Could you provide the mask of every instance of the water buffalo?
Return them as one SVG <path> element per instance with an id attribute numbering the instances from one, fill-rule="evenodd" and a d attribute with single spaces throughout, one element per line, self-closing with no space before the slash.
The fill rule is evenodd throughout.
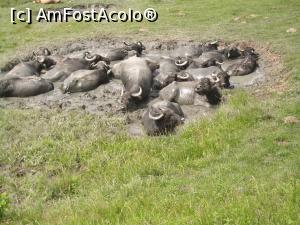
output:
<path id="1" fill-rule="evenodd" d="M 212 66 L 213 67 L 201 68 L 196 68 L 188 69 L 185 71 L 181 71 L 179 74 L 183 77 L 187 77 L 188 80 L 192 80 L 199 81 L 204 77 L 207 77 L 211 79 L 215 82 L 216 82 L 219 87 L 222 88 L 232 88 L 231 84 L 230 83 L 230 76 L 224 71 L 220 67 Z"/>
<path id="2" fill-rule="evenodd" d="M 33 56 L 35 60 L 40 62 L 43 63 L 46 70 L 51 69 L 59 62 L 63 61 L 65 58 L 65 57 L 57 55 L 52 55 L 51 51 L 47 48 L 42 48 L 44 47 L 40 48 L 38 49 L 40 50 L 33 52 Z"/>
<path id="3" fill-rule="evenodd" d="M 141 56 L 143 50 L 145 50 L 145 46 L 140 42 L 129 44 L 128 45 L 125 41 L 124 43 L 124 47 L 113 49 L 108 52 L 105 56 L 107 58 L 111 61 L 117 61 L 122 60 L 129 56 L 132 56 L 136 54 L 137 56 Z"/>
<path id="4" fill-rule="evenodd" d="M 219 65 L 225 60 L 225 58 L 223 54 L 217 51 L 212 51 L 208 52 L 204 52 L 199 58 L 183 57 L 177 57 L 175 63 L 175 64 L 180 70 L 184 70 L 188 68 L 204 68 Z"/>
<path id="5" fill-rule="evenodd" d="M 146 48 L 142 43 L 143 42 L 138 41 L 137 43 L 128 44 L 125 42 L 124 41 L 125 49 L 128 51 L 136 51 L 137 55 L 137 56 L 141 56 L 143 51 L 147 49 Z"/>
<path id="6" fill-rule="evenodd" d="M 167 101 L 159 101 L 148 107 L 148 108 L 144 113 L 142 117 L 142 123 L 144 127 L 147 134 L 152 136 L 166 134 L 170 132 L 173 132 L 176 127 L 184 122 L 184 115 L 182 110 L 179 104 Z"/>
<path id="7" fill-rule="evenodd" d="M 34 76 L 39 76 L 43 68 L 43 63 L 35 60 L 33 61 L 25 62 L 21 62 L 18 64 L 10 71 L 4 76 L 4 79 L 7 79 L 21 77 Z"/>
<path id="8" fill-rule="evenodd" d="M 254 49 L 250 48 L 246 48 L 243 52 L 244 59 L 236 63 L 231 65 L 227 68 L 226 67 L 226 72 L 227 72 L 229 76 L 240 76 L 247 75 L 255 71 L 255 70 L 258 66 L 257 62 L 259 55 L 256 53 L 255 53 Z"/>
<path id="9" fill-rule="evenodd" d="M 42 56 L 40 55 L 46 56 L 50 56 L 52 54 L 50 50 L 49 49 L 44 47 L 41 47 L 37 50 L 39 51 L 34 51 L 33 54 L 35 56 Z"/>
<path id="10" fill-rule="evenodd" d="M 152 72 L 158 68 L 157 64 L 147 59 L 141 58 L 135 56 L 128 59 L 118 63 L 113 66 L 111 72 L 114 77 L 119 77 L 122 81 L 125 88 L 122 93 L 122 101 L 126 107 L 131 103 L 142 100 L 148 96 L 150 92 L 152 85 L 153 77 Z"/>
<path id="11" fill-rule="evenodd" d="M 175 102 L 181 105 L 200 105 L 208 107 L 218 104 L 221 100 L 221 94 L 218 88 L 215 84 L 211 79 L 205 77 L 201 79 L 201 80 L 197 82 L 193 81 L 181 82 L 177 82 L 175 81 L 166 87 L 161 90 L 159 94 L 160 99 L 166 100 L 168 101 Z"/>
<path id="12" fill-rule="evenodd" d="M 175 65 L 175 61 L 171 59 L 162 59 L 160 62 L 159 75 L 156 76 L 153 81 L 153 89 L 158 90 L 159 90 L 176 80 L 177 80 L 177 78 L 179 70 L 177 66 Z M 179 79 L 185 80 L 187 78 L 185 77 L 180 77 L 180 75 L 179 74 Z"/>
<path id="13" fill-rule="evenodd" d="M 206 67 L 215 66 L 222 62 L 226 59 L 224 55 L 220 52 L 216 50 L 214 51 L 204 52 L 199 58 L 195 60 L 197 66 L 200 67 Z"/>
<path id="14" fill-rule="evenodd" d="M 66 58 L 56 64 L 54 68 L 50 70 L 44 75 L 43 74 L 43 78 L 47 79 L 53 82 L 66 79 L 70 74 L 78 70 L 80 70 L 93 69 L 96 63 L 100 61 L 104 61 L 109 63 L 108 59 L 97 54 L 92 56 L 89 52 L 86 52 L 83 59 L 77 58 Z"/>
<path id="15" fill-rule="evenodd" d="M 221 50 L 213 49 L 205 51 L 197 58 L 193 58 L 193 57 L 187 55 L 183 57 L 177 57 L 175 63 L 178 68 L 182 70 L 186 69 L 187 68 L 203 68 L 220 65 L 226 60 L 229 59 L 234 59 L 242 56 L 241 52 L 238 48 L 234 47 L 229 47 Z"/>
<path id="16" fill-rule="evenodd" d="M 219 45 L 218 41 L 213 41 L 211 42 L 206 42 L 206 43 L 201 45 L 201 49 L 202 53 L 201 54 L 205 52 L 214 51 L 214 50 L 218 50 Z"/>
<path id="17" fill-rule="evenodd" d="M 209 51 L 217 50 L 218 46 L 218 42 L 214 41 L 215 42 L 208 42 L 204 44 L 193 45 L 189 46 L 181 46 L 174 50 L 175 51 L 171 54 L 175 57 L 192 57 L 190 58 L 198 57 L 203 53 Z"/>
<path id="18" fill-rule="evenodd" d="M 64 93 L 68 93 L 83 92 L 92 90 L 96 88 L 100 85 L 109 81 L 109 78 L 107 72 L 108 68 L 107 64 L 101 61 L 97 63 L 96 68 L 93 70 L 79 70 L 72 73 L 69 77 L 65 79 L 63 84 L 61 88 Z"/>
<path id="19" fill-rule="evenodd" d="M 54 87 L 52 83 L 51 82 L 36 76 L 33 76 L 29 77 L 24 77 L 14 78 L 2 80 L 0 82 L 0 97 L 26 97 L 33 96 L 48 92 L 54 89 Z"/>
<path id="20" fill-rule="evenodd" d="M 234 46 L 231 46 L 227 47 L 221 50 L 218 51 L 223 54 L 226 59 L 234 59 L 238 58 L 242 56 L 242 51 L 236 47 Z"/>

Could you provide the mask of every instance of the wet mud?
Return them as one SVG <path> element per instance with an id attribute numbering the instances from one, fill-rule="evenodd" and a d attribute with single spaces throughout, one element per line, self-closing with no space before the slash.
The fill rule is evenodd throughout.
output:
<path id="1" fill-rule="evenodd" d="M 101 85 L 96 89 L 88 92 L 81 93 L 63 94 L 60 88 L 62 82 L 58 82 L 54 83 L 55 87 L 53 91 L 33 97 L 23 98 L 0 98 L 0 108 L 35 109 L 47 110 L 80 111 L 87 113 L 100 115 L 107 117 L 116 117 L 123 118 L 127 124 L 129 133 L 134 136 L 138 136 L 145 135 L 140 120 L 143 112 L 149 103 L 157 100 L 157 98 L 151 97 L 132 111 L 125 112 L 120 101 L 123 86 L 120 80 L 112 79 L 109 83 Z M 111 49 L 123 46 L 122 41 L 108 40 L 94 40 L 80 41 L 67 44 L 63 46 L 50 49 L 54 55 L 60 55 L 70 57 L 82 57 L 83 53 L 88 50 L 93 53 L 104 55 Z M 175 50 L 194 45 L 196 43 L 170 41 L 166 42 L 150 41 L 144 43 L 146 49 L 143 53 L 142 57 L 146 57 L 155 60 L 159 60 L 165 57 L 174 57 L 179 51 Z M 264 67 L 264 61 L 260 59 L 258 63 L 259 65 L 256 71 L 249 75 L 236 77 L 231 77 L 231 82 L 235 88 L 245 88 L 262 84 L 265 78 Z M 201 106 L 182 106 L 186 119 L 186 124 L 201 117 L 207 116 L 214 112 L 219 107 L 208 108 Z M 8 63 L 10 66 L 1 70 L 0 77 L 4 75 L 12 66 L 18 62 L 15 58 Z M 222 66 L 226 68 L 235 61 L 226 61 Z M 23 57 L 24 60 L 32 58 L 30 54 Z M 113 64 L 118 62 L 111 62 Z"/>

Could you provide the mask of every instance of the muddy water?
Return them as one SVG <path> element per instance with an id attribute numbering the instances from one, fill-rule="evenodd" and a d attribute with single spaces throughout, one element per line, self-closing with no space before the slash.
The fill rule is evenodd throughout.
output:
<path id="1" fill-rule="evenodd" d="M 0 108 L 40 109 L 47 110 L 59 110 L 68 111 L 72 110 L 105 116 L 106 117 L 113 117 L 124 118 L 128 125 L 128 131 L 130 135 L 137 136 L 145 135 L 140 121 L 142 114 L 149 103 L 158 100 L 151 97 L 144 103 L 139 106 L 135 111 L 125 113 L 120 102 L 120 97 L 122 89 L 122 84 L 120 80 L 113 79 L 108 83 L 100 86 L 96 89 L 85 93 L 81 93 L 63 94 L 60 90 L 61 82 L 56 82 L 54 90 L 50 92 L 37 96 L 26 98 L 0 98 Z M 76 43 L 72 43 L 66 46 L 50 49 L 56 54 L 71 57 L 82 57 L 83 53 L 88 50 L 93 53 L 97 53 L 103 55 L 108 52 L 110 48 L 121 47 L 123 42 L 117 42 L 113 40 L 108 40 L 104 41 L 83 41 Z M 164 43 L 150 42 L 145 44 L 147 49 L 142 57 L 146 57 L 158 61 L 162 58 L 169 57 L 173 57 L 177 49 L 182 49 L 182 47 L 190 47 L 191 43 L 177 42 L 170 42 Z M 249 75 L 238 77 L 232 77 L 231 81 L 236 88 L 243 88 L 249 86 L 260 84 L 264 78 L 263 64 L 259 62 L 260 66 L 255 72 Z M 207 108 L 199 106 L 181 106 L 186 116 L 186 123 L 196 120 L 200 117 L 204 117 L 214 112 L 217 108 Z M 225 62 L 223 66 L 227 67 L 235 61 L 230 62 Z M 4 75 L 2 71 L 0 77 Z"/>

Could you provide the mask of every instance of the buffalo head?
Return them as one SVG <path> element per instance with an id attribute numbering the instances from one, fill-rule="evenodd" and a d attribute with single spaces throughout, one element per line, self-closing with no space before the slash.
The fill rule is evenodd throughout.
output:
<path id="1" fill-rule="evenodd" d="M 124 42 L 125 48 L 128 51 L 132 51 L 132 50 L 136 51 L 138 57 L 139 56 L 143 53 L 141 52 L 146 49 L 144 45 L 143 45 L 141 41 L 136 42 L 138 43 L 127 44 L 129 43 Z"/>
<path id="2" fill-rule="evenodd" d="M 221 52 L 224 54 L 225 58 L 230 59 L 235 59 L 241 56 L 242 55 L 241 50 L 240 51 L 237 47 L 233 46 L 232 47 L 228 47 L 222 50 Z"/>
<path id="3" fill-rule="evenodd" d="M 107 58 L 97 54 L 92 55 L 90 52 L 85 52 L 83 57 L 85 61 L 86 60 L 89 64 L 93 65 L 91 64 L 95 64 L 99 62 L 99 61 L 103 61 L 108 64 L 110 64 L 110 60 Z"/>
<path id="4" fill-rule="evenodd" d="M 221 102 L 222 98 L 222 94 L 221 94 L 217 85 L 215 84 L 219 82 L 219 81 L 218 77 L 217 80 L 213 81 L 210 79 L 206 77 L 203 77 L 196 86 L 195 88 L 195 92 L 201 95 L 205 95 L 207 99 L 207 100 L 211 105 L 215 105 Z"/>
<path id="5" fill-rule="evenodd" d="M 181 107 L 176 103 L 171 102 L 167 101 L 160 101 L 155 103 L 148 107 L 147 111 L 143 114 L 142 122 L 146 131 L 148 135 L 159 135 L 174 131 L 175 127 L 183 123 L 185 119 Z"/>
<path id="6" fill-rule="evenodd" d="M 230 77 L 227 72 L 223 71 L 222 71 L 218 73 L 213 73 L 211 76 L 214 83 L 215 83 L 221 88 L 230 88 L 232 87 L 230 83 Z"/>
<path id="7" fill-rule="evenodd" d="M 125 107 L 126 108 L 131 108 L 135 106 L 136 104 L 137 103 L 143 99 L 143 90 L 141 86 L 134 85 L 130 90 L 126 90 L 122 89 L 121 98 L 121 102 Z"/>
<path id="8" fill-rule="evenodd" d="M 184 70 L 193 62 L 193 61 L 191 57 L 185 56 L 187 57 L 177 57 L 175 61 L 175 65 L 179 68 L 177 69 Z"/>
<path id="9" fill-rule="evenodd" d="M 195 92 L 201 95 L 204 95 L 210 92 L 212 89 L 215 83 L 216 85 L 216 83 L 220 81 L 219 80 L 218 78 L 215 80 L 214 81 L 208 78 L 209 77 L 205 77 L 201 79 L 200 80 L 196 86 L 195 88 Z"/>
<path id="10" fill-rule="evenodd" d="M 219 45 L 218 41 L 214 41 L 212 42 L 208 42 L 202 45 L 202 52 L 206 52 L 210 51 L 217 50 Z"/>

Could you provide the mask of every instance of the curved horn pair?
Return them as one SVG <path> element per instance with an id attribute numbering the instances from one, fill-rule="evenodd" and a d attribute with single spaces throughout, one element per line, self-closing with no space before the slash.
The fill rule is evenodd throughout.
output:
<path id="1" fill-rule="evenodd" d="M 190 74 L 187 72 L 182 72 L 184 73 L 179 73 L 177 76 L 177 78 L 184 80 L 186 80 L 190 78 Z"/>
<path id="2" fill-rule="evenodd" d="M 157 120 L 161 119 L 164 115 L 162 112 L 158 115 L 157 116 L 153 116 L 150 111 L 149 113 L 149 118 L 153 120 Z"/>
<path id="3" fill-rule="evenodd" d="M 89 62 L 95 61 L 97 59 L 97 55 L 91 56 L 91 53 L 89 52 L 85 52 L 84 55 L 84 59 Z"/>
<path id="4" fill-rule="evenodd" d="M 181 60 L 177 60 L 176 62 L 175 60 L 175 65 L 178 66 L 183 67 L 181 66 L 186 66 L 188 64 L 188 60 L 187 60 L 182 63 L 178 62 Z"/>

